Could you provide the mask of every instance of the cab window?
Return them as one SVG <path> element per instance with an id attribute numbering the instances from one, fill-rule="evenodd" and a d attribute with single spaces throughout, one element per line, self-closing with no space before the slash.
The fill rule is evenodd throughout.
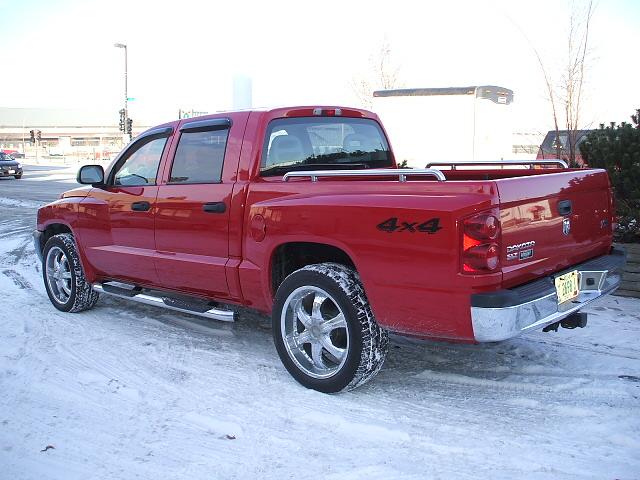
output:
<path id="1" fill-rule="evenodd" d="M 113 184 L 117 186 L 134 186 L 155 185 L 158 173 L 158 169 L 164 148 L 167 142 L 167 137 L 161 137 L 152 139 L 146 142 L 142 142 L 140 146 L 134 146 L 131 153 L 127 152 L 125 159 L 117 166 L 113 176 Z"/>
<path id="2" fill-rule="evenodd" d="M 185 131 L 181 133 L 170 175 L 169 183 L 173 184 L 194 183 L 220 183 L 229 129 L 223 130 Z"/>

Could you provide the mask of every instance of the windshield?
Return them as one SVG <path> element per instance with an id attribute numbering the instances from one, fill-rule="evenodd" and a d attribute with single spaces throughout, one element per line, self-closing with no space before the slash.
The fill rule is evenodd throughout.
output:
<path id="1" fill-rule="evenodd" d="M 10 161 L 14 160 L 13 157 L 3 152 L 0 152 L 0 161 Z"/>
<path id="2" fill-rule="evenodd" d="M 288 171 L 332 169 L 385 168 L 393 166 L 387 140 L 377 122 L 369 119 L 338 117 L 306 117 L 298 118 L 276 119 L 269 124 L 262 153 L 261 176 L 271 176 L 282 175 Z"/>

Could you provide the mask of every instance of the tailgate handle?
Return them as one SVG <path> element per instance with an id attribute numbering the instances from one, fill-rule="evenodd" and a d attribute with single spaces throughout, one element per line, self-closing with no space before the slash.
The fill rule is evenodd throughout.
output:
<path id="1" fill-rule="evenodd" d="M 558 210 L 559 214 L 563 216 L 567 216 L 571 214 L 572 212 L 572 204 L 571 200 L 565 200 L 558 202 Z"/>

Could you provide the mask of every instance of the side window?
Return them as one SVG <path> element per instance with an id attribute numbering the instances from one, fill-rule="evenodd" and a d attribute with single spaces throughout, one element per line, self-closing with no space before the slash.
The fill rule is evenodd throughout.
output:
<path id="1" fill-rule="evenodd" d="M 155 185 L 158 169 L 164 148 L 167 141 L 167 137 L 160 137 L 144 143 L 130 154 L 127 157 L 117 168 L 114 174 L 113 181 L 114 185 L 127 186 L 134 186 Z"/>
<path id="2" fill-rule="evenodd" d="M 169 182 L 173 184 L 188 183 L 220 183 L 228 134 L 228 129 L 222 130 L 186 131 L 181 134 L 172 167 Z"/>

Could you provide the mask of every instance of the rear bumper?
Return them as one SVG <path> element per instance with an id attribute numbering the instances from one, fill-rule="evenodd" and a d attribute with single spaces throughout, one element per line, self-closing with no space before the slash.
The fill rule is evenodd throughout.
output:
<path id="1" fill-rule="evenodd" d="M 516 288 L 471 295 L 471 316 L 475 340 L 479 342 L 489 342 L 505 340 L 527 330 L 538 329 L 561 320 L 584 307 L 598 298 L 614 291 L 621 283 L 622 269 L 626 261 L 626 254 L 622 248 L 614 247 L 610 254 L 570 267 L 564 271 Z M 571 301 L 558 305 L 554 281 L 554 277 L 574 270 L 578 270 L 580 291 L 578 297 Z"/>

